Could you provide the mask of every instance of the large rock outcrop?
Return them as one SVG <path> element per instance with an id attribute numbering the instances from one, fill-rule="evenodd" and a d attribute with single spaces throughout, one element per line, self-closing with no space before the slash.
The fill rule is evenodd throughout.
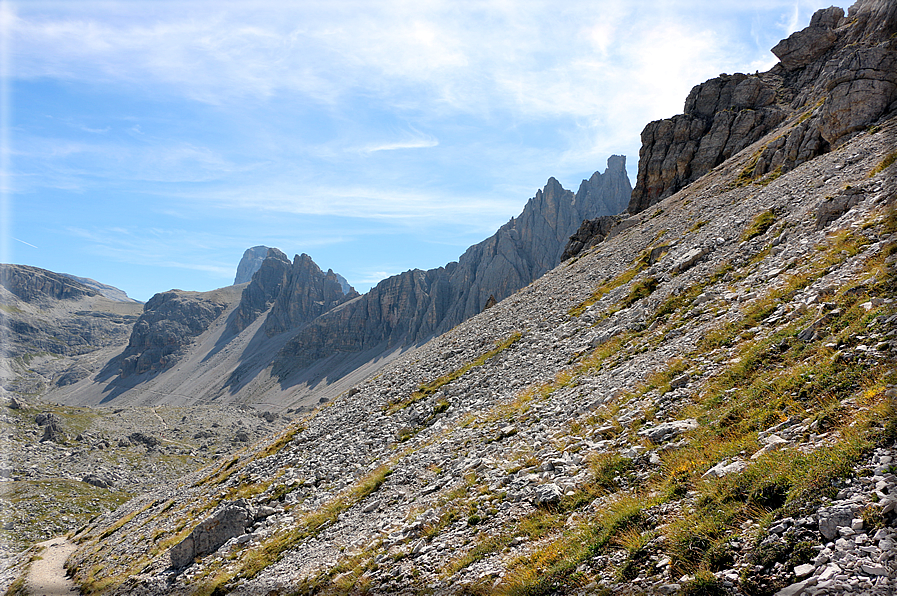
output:
<path id="1" fill-rule="evenodd" d="M 249 284 L 243 291 L 239 305 L 229 323 L 229 331 L 237 334 L 250 324 L 261 314 L 269 310 L 264 326 L 265 332 L 270 336 L 298 327 L 319 316 L 334 307 L 358 296 L 357 292 L 340 276 L 329 269 L 325 274 L 307 254 L 296 255 L 292 264 L 284 253 L 275 248 L 271 248 Z"/>
<path id="2" fill-rule="evenodd" d="M 604 174 L 596 172 L 589 180 L 583 180 L 576 194 L 566 190 L 553 178 L 528 202 L 520 216 L 513 218 L 488 239 L 469 248 L 457 261 L 429 271 L 413 270 L 385 279 L 363 296 L 340 307 L 334 308 L 297 333 L 280 352 L 275 361 L 274 372 L 282 376 L 336 352 L 352 352 L 378 347 L 384 348 L 419 343 L 446 331 L 483 310 L 490 299 L 500 301 L 558 265 L 569 237 L 584 220 L 623 211 L 632 189 L 625 171 L 625 156 L 611 156 Z M 276 304 L 268 320 L 275 316 Z"/>
<path id="3" fill-rule="evenodd" d="M 234 285 L 250 282 L 254 274 L 261 266 L 263 262 L 268 256 L 269 247 L 260 245 L 247 249 L 244 253 L 238 265 L 235 276 Z"/>
<path id="4" fill-rule="evenodd" d="M 897 101 L 897 40 L 891 38 L 897 31 L 897 3 L 885 0 L 859 0 L 845 17 L 842 9 L 833 7 L 815 12 L 809 27 L 792 35 L 772 49 L 781 62 L 766 73 L 723 75 L 695 87 L 687 98 L 683 114 L 650 123 L 643 129 L 638 176 L 627 211 L 636 214 L 693 182 L 736 153 L 765 136 L 785 120 L 794 117 L 794 125 L 764 147 L 738 183 L 747 183 L 774 172 L 781 174 L 841 144 L 854 133 L 865 129 L 893 110 Z"/>
<path id="5" fill-rule="evenodd" d="M 5 264 L 0 267 L 0 285 L 16 297 L 26 302 L 33 302 L 51 300 L 72 300 L 84 297 L 98 295 L 97 291 L 64 274 L 56 273 L 33 266 Z"/>
<path id="6" fill-rule="evenodd" d="M 233 333 L 238 333 L 250 324 L 262 313 L 266 312 L 274 302 L 286 283 L 290 273 L 291 264 L 287 256 L 281 251 L 275 248 L 268 248 L 264 259 L 251 275 L 251 281 L 242 292 L 241 299 L 229 324 L 229 330 Z M 246 260 L 246 254 L 240 264 L 242 268 Z M 240 268 L 238 268 L 238 280 L 240 277 Z M 247 249 L 247 254 L 254 249 Z"/>
<path id="7" fill-rule="evenodd" d="M 197 336 L 204 332 L 217 317 L 229 306 L 202 293 L 173 290 L 156 294 L 145 304 L 144 311 L 135 324 L 127 347 L 121 357 L 120 374 L 123 378 L 131 375 L 164 368 L 175 360 L 179 352 Z"/>
<path id="8" fill-rule="evenodd" d="M 265 331 L 270 336 L 302 325 L 335 307 L 360 295 L 351 287 L 345 293 L 340 277 L 331 270 L 324 273 L 306 253 L 296 256 L 279 292 L 274 301 L 274 305 L 265 322 Z"/>

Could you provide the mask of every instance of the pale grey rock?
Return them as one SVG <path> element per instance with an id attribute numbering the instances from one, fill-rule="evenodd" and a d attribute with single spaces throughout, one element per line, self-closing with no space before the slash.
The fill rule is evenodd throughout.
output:
<path id="1" fill-rule="evenodd" d="M 775 596 L 797 596 L 804 593 L 809 583 L 805 580 L 805 581 L 798 582 L 790 585 L 776 592 Z"/>
<path id="2" fill-rule="evenodd" d="M 681 273 L 691 268 L 711 252 L 710 247 L 699 247 L 688 251 L 683 255 L 672 265 L 671 270 L 672 273 Z"/>
<path id="3" fill-rule="evenodd" d="M 699 424 L 696 419 L 685 419 L 661 423 L 654 427 L 640 430 L 638 434 L 646 437 L 656 444 L 669 440 L 684 432 L 698 428 Z"/>
<path id="4" fill-rule="evenodd" d="M 268 256 L 270 247 L 260 245 L 247 249 L 244 253 L 237 267 L 234 283 L 236 285 L 250 282 L 254 274 L 261 266 L 263 262 Z"/>
<path id="5" fill-rule="evenodd" d="M 727 464 L 721 462 L 708 470 L 702 477 L 716 477 L 718 478 L 723 477 L 729 474 L 740 472 L 748 467 L 747 461 L 738 460 Z"/>
<path id="6" fill-rule="evenodd" d="M 246 500 L 241 500 L 221 506 L 217 511 L 197 525 L 188 537 L 170 548 L 171 567 L 182 568 L 191 564 L 195 558 L 203 556 L 215 551 L 230 539 L 243 535 L 254 520 L 254 512 Z"/>
<path id="7" fill-rule="evenodd" d="M 840 504 L 824 508 L 819 510 L 818 514 L 819 518 L 819 530 L 823 537 L 828 540 L 834 540 L 838 535 L 840 528 L 849 527 L 858 508 L 855 504 Z"/>
<path id="8" fill-rule="evenodd" d="M 837 7 L 832 7 L 829 21 L 823 25 L 812 24 L 808 27 L 792 34 L 775 46 L 771 50 L 780 60 L 783 66 L 788 70 L 794 70 L 805 66 L 820 57 L 833 46 L 838 37 L 834 30 L 834 26 L 843 15 L 843 10 Z M 821 10 L 816 14 L 822 14 Z"/>
<path id="9" fill-rule="evenodd" d="M 536 488 L 533 501 L 535 505 L 549 505 L 559 502 L 564 493 L 558 485 L 554 483 L 550 483 L 541 485 Z"/>
<path id="10" fill-rule="evenodd" d="M 856 188 L 852 187 L 849 189 L 845 189 L 839 192 L 834 196 L 830 197 L 825 200 L 817 207 L 816 214 L 816 226 L 819 231 L 826 227 L 839 218 L 850 209 L 858 204 L 864 197 L 865 192 L 863 188 Z"/>

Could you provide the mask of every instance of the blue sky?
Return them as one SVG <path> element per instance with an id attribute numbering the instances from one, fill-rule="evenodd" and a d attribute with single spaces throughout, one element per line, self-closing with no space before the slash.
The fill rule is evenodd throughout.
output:
<path id="1" fill-rule="evenodd" d="M 625 154 L 634 185 L 640 132 L 647 122 L 680 113 L 690 87 L 718 74 L 769 69 L 776 61 L 769 49 L 788 34 L 807 25 L 813 11 L 832 2 L 804 0 L 530 1 L 313 0 L 232 2 L 195 0 L 3 1 L 0 7 L 3 81 L 2 142 L 2 260 L 83 276 L 117 286 L 141 301 L 167 289 L 207 290 L 230 284 L 244 249 L 259 244 L 279 247 L 290 255 L 306 251 L 323 269 L 332 268 L 363 292 L 384 277 L 415 267 L 434 268 L 454 259 L 516 214 L 551 175 L 573 191 L 613 154 Z"/>

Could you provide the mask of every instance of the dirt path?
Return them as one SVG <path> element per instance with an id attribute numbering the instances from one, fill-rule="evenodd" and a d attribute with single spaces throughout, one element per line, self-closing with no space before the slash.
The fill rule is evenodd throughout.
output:
<path id="1" fill-rule="evenodd" d="M 26 582 L 26 588 L 29 596 L 70 596 L 80 594 L 75 585 L 67 576 L 64 564 L 69 555 L 76 549 L 75 545 L 63 537 L 57 537 L 38 544 L 46 548 L 38 555 L 42 558 L 32 563 Z"/>

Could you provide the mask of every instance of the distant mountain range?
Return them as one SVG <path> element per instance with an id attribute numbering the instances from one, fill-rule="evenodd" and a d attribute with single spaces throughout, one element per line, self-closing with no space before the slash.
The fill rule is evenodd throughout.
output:
<path id="1" fill-rule="evenodd" d="M 414 269 L 383 280 L 363 296 L 356 293 L 344 277 L 330 270 L 323 272 L 308 254 L 297 255 L 292 262 L 278 249 L 259 245 L 246 250 L 238 266 L 234 286 L 210 292 L 167 291 L 152 296 L 131 328 L 126 343 L 119 335 L 119 353 L 85 371 L 77 383 L 60 383 L 50 370 L 40 383 L 57 401 L 74 404 L 115 404 L 254 403 L 272 407 L 309 407 L 319 399 L 335 396 L 356 378 L 383 365 L 398 353 L 438 335 L 495 304 L 557 266 L 569 238 L 585 220 L 624 212 L 632 194 L 623 156 L 611 156 L 604 173 L 596 172 L 573 194 L 552 177 L 526 205 L 521 214 L 503 225 L 493 236 L 469 248 L 457 261 L 429 271 Z M 124 292 L 89 279 L 68 277 L 76 285 L 114 300 L 129 300 Z M 41 298 L 62 301 L 68 298 L 51 292 Z M 26 271 L 10 266 L 21 277 Z"/>

